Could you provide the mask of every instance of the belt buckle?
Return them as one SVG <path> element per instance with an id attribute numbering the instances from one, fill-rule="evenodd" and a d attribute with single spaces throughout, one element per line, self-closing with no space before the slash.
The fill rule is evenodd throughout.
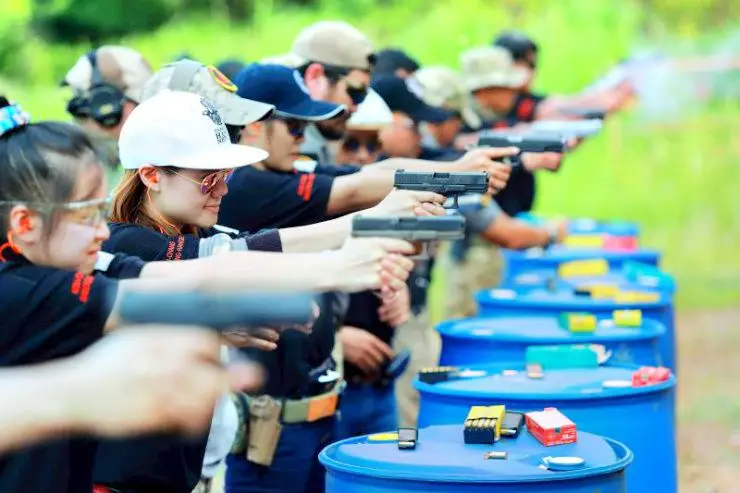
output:
<path id="1" fill-rule="evenodd" d="M 330 417 L 334 415 L 338 407 L 339 396 L 336 392 L 322 397 L 309 400 L 306 421 L 309 422 L 314 422 L 324 418 Z"/>

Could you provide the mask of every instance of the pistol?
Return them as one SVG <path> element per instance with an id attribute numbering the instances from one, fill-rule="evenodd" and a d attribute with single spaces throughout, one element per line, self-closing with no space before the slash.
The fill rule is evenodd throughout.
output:
<path id="1" fill-rule="evenodd" d="M 139 324 L 196 325 L 210 327 L 219 330 L 236 327 L 247 332 L 252 331 L 259 327 L 306 324 L 313 319 L 314 296 L 308 293 L 268 294 L 252 292 L 236 293 L 162 292 L 131 291 L 122 293 L 120 303 L 120 316 L 125 322 Z"/>
<path id="2" fill-rule="evenodd" d="M 358 215 L 353 218 L 352 227 L 352 237 L 385 237 L 402 239 L 410 242 L 421 243 L 422 247 L 419 258 L 427 258 L 426 243 L 434 241 L 448 241 L 462 239 L 465 235 L 465 218 L 457 214 L 438 217 L 371 217 Z"/>
<path id="3" fill-rule="evenodd" d="M 575 116 L 585 119 L 597 119 L 604 120 L 608 114 L 605 110 L 597 108 L 560 108 L 556 111 L 562 115 Z"/>
<path id="4" fill-rule="evenodd" d="M 526 152 L 533 153 L 543 153 L 547 152 L 562 153 L 567 149 L 566 138 L 562 135 L 558 134 L 548 135 L 543 134 L 514 132 L 510 130 L 492 130 L 479 133 L 478 147 L 500 147 L 500 148 L 513 146 L 519 148 L 520 152 L 517 156 L 504 158 L 503 161 L 513 167 L 521 166 L 521 154 Z"/>
<path id="5" fill-rule="evenodd" d="M 483 194 L 487 192 L 489 176 L 487 172 L 421 172 L 397 170 L 394 177 L 394 187 L 400 190 L 410 190 L 435 192 L 453 199 L 453 206 L 457 208 L 457 197 L 466 194 Z"/>
<path id="6" fill-rule="evenodd" d="M 550 133 L 559 134 L 566 138 L 576 137 L 577 138 L 585 138 L 599 133 L 603 127 L 603 120 L 599 119 L 589 119 L 587 120 L 542 120 L 533 122 L 528 129 L 535 133 Z"/>

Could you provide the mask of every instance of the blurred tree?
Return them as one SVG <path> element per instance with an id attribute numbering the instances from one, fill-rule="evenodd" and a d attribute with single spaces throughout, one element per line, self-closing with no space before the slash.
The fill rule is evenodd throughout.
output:
<path id="1" fill-rule="evenodd" d="M 132 33 L 151 31 L 161 26 L 174 15 L 177 5 L 177 0 L 35 0 L 32 21 L 33 28 L 48 40 L 65 42 L 88 41 L 94 44 L 100 44 L 107 38 L 118 37 Z"/>

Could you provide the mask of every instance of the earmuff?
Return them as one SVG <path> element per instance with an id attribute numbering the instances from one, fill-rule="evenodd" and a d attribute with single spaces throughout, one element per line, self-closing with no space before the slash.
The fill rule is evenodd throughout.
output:
<path id="1" fill-rule="evenodd" d="M 121 90 L 105 81 L 98 68 L 97 61 L 97 50 L 92 50 L 86 56 L 91 66 L 92 74 L 89 92 L 86 96 L 76 96 L 67 104 L 67 111 L 77 117 L 90 117 L 104 127 L 108 128 L 117 126 L 121 121 L 123 114 L 123 109 L 126 98 Z"/>

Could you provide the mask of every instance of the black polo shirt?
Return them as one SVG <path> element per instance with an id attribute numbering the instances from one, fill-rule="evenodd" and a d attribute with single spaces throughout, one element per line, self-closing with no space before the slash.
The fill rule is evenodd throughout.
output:
<path id="1" fill-rule="evenodd" d="M 531 210 L 534 204 L 536 189 L 535 176 L 529 171 L 519 166 L 513 169 L 506 187 L 494 197 L 496 201 L 504 212 L 511 216 Z M 517 95 L 511 110 L 505 117 L 499 120 L 484 122 L 484 128 L 501 129 L 513 127 L 518 123 L 529 123 L 534 121 L 538 105 L 544 100 L 545 96 L 527 93 Z"/>
<path id="2" fill-rule="evenodd" d="M 322 173 L 286 172 L 262 171 L 249 166 L 236 170 L 229 183 L 229 193 L 223 197 L 219 217 L 219 224 L 241 231 L 255 232 L 265 228 L 277 228 L 308 225 L 325 220 L 334 176 Z"/>
<path id="3" fill-rule="evenodd" d="M 208 435 L 204 435 L 195 439 L 186 439 L 178 436 L 157 434 L 138 438 L 102 441 L 98 449 L 94 473 L 95 483 L 118 489 L 124 492 L 149 493 L 171 493 L 190 492 L 200 479 Z M 220 232 L 212 228 L 200 231 L 200 236 L 191 235 L 167 236 L 144 226 L 121 223 L 111 223 L 111 238 L 103 244 L 104 251 L 134 255 L 148 261 L 198 259 L 199 240 Z M 281 251 L 278 231 L 268 231 L 254 235 L 243 235 L 250 250 Z M 239 237 L 238 233 L 229 235 L 233 237 Z"/>
<path id="4" fill-rule="evenodd" d="M 117 278 L 138 277 L 144 264 L 138 259 L 116 256 L 106 265 L 106 272 L 90 275 L 31 264 L 22 257 L 14 256 L 9 262 L 0 264 L 0 319 L 2 323 L 0 334 L 0 365 L 7 367 L 34 364 L 73 355 L 85 349 L 102 337 L 105 324 L 111 312 L 117 289 Z M 7 493 L 53 492 L 58 493 L 90 492 L 92 488 L 92 473 L 96 441 L 84 438 L 60 438 L 0 457 L 0 491 Z"/>

